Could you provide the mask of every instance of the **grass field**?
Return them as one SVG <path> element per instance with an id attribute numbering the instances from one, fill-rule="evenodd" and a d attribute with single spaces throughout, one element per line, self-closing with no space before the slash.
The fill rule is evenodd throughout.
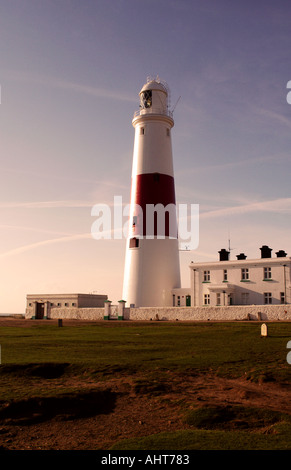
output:
<path id="1" fill-rule="evenodd" d="M 0 405 L 0 442 L 3 448 L 27 448 L 26 442 L 30 442 L 29 448 L 73 448 L 73 441 L 62 442 L 57 433 L 65 433 L 68 426 L 76 428 L 76 448 L 158 449 L 290 449 L 291 411 L 289 407 L 291 367 L 286 361 L 287 351 L 286 346 L 291 337 L 291 323 L 276 322 L 268 324 L 268 337 L 260 338 L 260 324 L 255 322 L 197 323 L 185 323 L 151 322 L 138 324 L 129 322 L 101 322 L 94 324 L 64 322 L 62 328 L 52 321 L 34 322 L 25 320 L 22 326 L 16 326 L 12 320 L 8 326 L 0 323 L 1 362 Z M 49 425 L 53 431 L 50 438 L 36 440 L 33 436 L 41 434 L 44 427 Z M 114 419 L 116 432 L 109 439 L 108 431 Z M 244 390 L 243 399 L 236 398 L 235 390 L 239 383 L 238 396 Z M 94 440 L 89 439 L 91 426 L 96 431 Z M 144 417 L 134 421 L 135 411 Z M 78 433 L 78 424 L 82 429 L 82 437 Z M 83 434 L 88 425 L 88 438 Z M 143 408 L 151 408 L 151 414 Z"/>

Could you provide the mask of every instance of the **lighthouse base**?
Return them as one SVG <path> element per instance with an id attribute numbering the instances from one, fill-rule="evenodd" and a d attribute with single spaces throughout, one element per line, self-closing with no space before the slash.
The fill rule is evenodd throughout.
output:
<path id="1" fill-rule="evenodd" d="M 129 240 L 126 254 L 124 278 L 123 297 L 127 306 L 142 307 L 160 307 L 173 305 L 172 294 L 172 289 L 180 287 L 180 268 L 179 261 L 178 240 L 169 238 L 161 239 L 145 239 L 139 239 L 138 247 L 129 248 L 130 244 Z"/>

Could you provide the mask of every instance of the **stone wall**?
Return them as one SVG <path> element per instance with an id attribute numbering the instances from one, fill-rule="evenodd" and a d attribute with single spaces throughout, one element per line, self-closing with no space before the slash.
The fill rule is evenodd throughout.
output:
<path id="1" fill-rule="evenodd" d="M 51 307 L 49 313 L 49 319 L 76 319 L 81 320 L 79 319 L 88 320 L 103 320 L 104 316 L 104 308 L 87 308 L 65 307 L 64 308 L 58 307 L 55 308 Z M 25 317 L 27 319 L 31 319 L 33 316 L 33 309 L 27 307 Z"/>
<path id="2" fill-rule="evenodd" d="M 291 320 L 291 305 L 250 305 L 246 306 L 201 307 L 164 307 L 124 308 L 123 320 L 142 321 L 158 320 L 167 321 L 233 321 L 256 320 L 268 321 L 285 320 Z M 65 308 L 51 308 L 49 318 L 56 319 L 78 319 L 98 321 L 103 320 L 106 312 L 104 308 L 74 308 L 67 307 Z M 27 308 L 25 318 L 30 319 L 33 315 L 32 309 Z"/>
<path id="3" fill-rule="evenodd" d="M 291 305 L 252 305 L 250 306 L 234 306 L 212 307 L 182 307 L 134 308 L 126 309 L 125 314 L 125 319 L 136 320 L 150 320 L 185 321 L 215 321 L 258 320 L 268 321 L 281 320 L 291 320 Z"/>

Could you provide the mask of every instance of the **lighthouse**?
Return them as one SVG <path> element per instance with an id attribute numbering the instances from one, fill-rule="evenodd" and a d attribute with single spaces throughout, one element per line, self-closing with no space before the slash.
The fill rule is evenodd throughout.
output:
<path id="1" fill-rule="evenodd" d="M 169 109 L 169 90 L 167 84 L 157 78 L 148 80 L 139 93 L 140 101 L 139 110 L 135 112 L 132 122 L 135 131 L 133 155 L 128 237 L 126 243 L 126 251 L 124 273 L 123 298 L 128 306 L 145 307 L 173 306 L 172 289 L 180 287 L 180 273 L 178 239 L 174 175 L 173 164 L 171 133 L 174 123 L 172 113 Z"/>

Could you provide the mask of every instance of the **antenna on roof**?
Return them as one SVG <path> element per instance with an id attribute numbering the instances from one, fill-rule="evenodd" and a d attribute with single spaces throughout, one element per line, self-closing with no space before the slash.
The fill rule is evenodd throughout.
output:
<path id="1" fill-rule="evenodd" d="M 231 246 L 230 233 L 228 233 L 228 249 L 229 253 L 235 248 L 231 248 Z"/>
<path id="2" fill-rule="evenodd" d="M 178 103 L 181 98 L 181 97 L 180 95 L 176 102 L 172 110 L 172 114 L 173 114 L 176 107 Z"/>
<path id="3" fill-rule="evenodd" d="M 190 245 L 185 245 L 183 249 L 182 245 L 180 245 L 179 250 L 180 251 L 193 251 L 190 249 Z"/>

